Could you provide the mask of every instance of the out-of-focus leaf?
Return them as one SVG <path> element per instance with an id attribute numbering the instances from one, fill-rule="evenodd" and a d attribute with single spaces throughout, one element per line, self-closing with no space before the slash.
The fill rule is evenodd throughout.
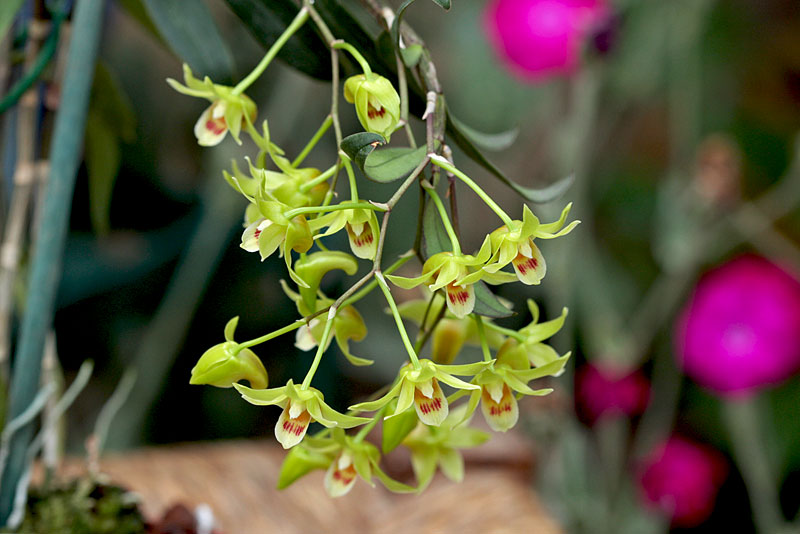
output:
<path id="1" fill-rule="evenodd" d="M 232 10 L 243 22 L 255 39 L 266 48 L 272 45 L 296 16 L 299 10 L 296 3 L 289 0 L 226 0 Z M 305 24 L 285 44 L 278 55 L 285 62 L 302 72 L 312 77 L 324 80 L 330 80 L 331 70 L 330 54 L 323 40 L 315 33 L 311 24 Z"/>
<path id="2" fill-rule="evenodd" d="M 458 127 L 452 119 L 452 115 L 447 111 L 447 134 L 462 150 L 471 159 L 480 165 L 528 201 L 536 203 L 547 203 L 561 196 L 571 185 L 575 179 L 574 175 L 570 175 L 544 188 L 533 188 L 522 186 L 510 179 L 481 153 L 475 145 Z"/>
<path id="3" fill-rule="evenodd" d="M 25 0 L 4 0 L 0 5 L 0 39 L 2 39 L 11 26 L 17 13 Z"/>
<path id="4" fill-rule="evenodd" d="M 141 0 L 117 0 L 117 4 L 121 6 L 126 11 L 128 15 L 138 23 L 154 38 L 163 45 L 168 46 L 161 35 L 148 14 Z"/>
<path id="5" fill-rule="evenodd" d="M 172 50 L 190 65 L 195 72 L 210 76 L 216 80 L 224 82 L 232 79 L 234 66 L 232 56 L 218 29 L 209 9 L 203 0 L 143 0 L 151 19 Z"/>
<path id="6" fill-rule="evenodd" d="M 423 217 L 423 231 L 421 249 L 422 256 L 426 259 L 438 253 L 452 250 L 450 240 L 446 230 L 432 201 L 427 200 Z"/>
<path id="7" fill-rule="evenodd" d="M 432 1 L 446 11 L 450 9 L 451 7 L 451 0 L 432 0 Z"/>
<path id="8" fill-rule="evenodd" d="M 135 136 L 135 116 L 130 103 L 109 71 L 99 62 L 93 80 L 92 97 L 88 114 L 85 138 L 85 160 L 88 173 L 90 216 L 93 228 L 99 234 L 105 234 L 110 230 L 109 215 L 112 192 L 121 161 L 120 142 L 131 142 Z"/>
<path id="9" fill-rule="evenodd" d="M 403 61 L 405 65 L 409 68 L 413 68 L 418 64 L 423 51 L 423 47 L 418 44 L 413 44 L 409 46 L 400 50 Z"/>
<path id="10" fill-rule="evenodd" d="M 377 182 L 386 183 L 406 178 L 425 160 L 427 152 L 427 146 L 421 146 L 417 148 L 404 147 L 400 148 L 388 148 L 372 151 L 366 158 L 362 169 L 365 175 L 370 179 Z"/>
<path id="11" fill-rule="evenodd" d="M 455 127 L 459 130 L 471 141 L 478 147 L 488 150 L 499 151 L 508 148 L 514 143 L 518 136 L 519 132 L 519 127 L 503 132 L 492 134 L 481 132 L 472 128 L 451 114 L 448 114 L 448 120 L 453 122 Z"/>
<path id="12" fill-rule="evenodd" d="M 351 160 L 355 162 L 358 167 L 363 170 L 366 158 L 373 152 L 376 147 L 385 144 L 385 139 L 380 135 L 368 132 L 361 132 L 345 137 L 342 141 L 340 147 Z"/>
<path id="13" fill-rule="evenodd" d="M 498 318 L 509 317 L 515 313 L 506 307 L 491 291 L 483 282 L 479 281 L 474 285 L 476 298 L 473 312 L 480 315 L 492 318 Z"/>

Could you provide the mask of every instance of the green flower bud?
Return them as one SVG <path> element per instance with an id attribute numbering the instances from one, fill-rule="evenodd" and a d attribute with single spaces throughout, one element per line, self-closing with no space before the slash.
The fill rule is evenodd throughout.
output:
<path id="1" fill-rule="evenodd" d="M 344 86 L 344 97 L 350 103 L 354 103 L 359 121 L 366 131 L 379 134 L 386 138 L 387 142 L 396 128 L 400 115 L 400 98 L 390 81 L 385 78 L 374 73 L 353 76 L 347 79 Z"/>
<path id="2" fill-rule="evenodd" d="M 253 388 L 258 389 L 266 388 L 268 383 L 268 374 L 261 361 L 250 349 L 244 348 L 240 349 L 238 343 L 231 341 L 227 341 L 212 347 L 205 352 L 191 371 L 190 384 L 197 385 L 205 384 L 223 388 L 231 387 L 235 383 L 243 379 L 248 381 Z"/>
<path id="3" fill-rule="evenodd" d="M 434 330 L 432 338 L 432 357 L 433 361 L 439 364 L 451 364 L 459 353 L 463 345 L 467 338 L 468 326 L 463 320 L 456 319 L 443 318 Z"/>
<path id="4" fill-rule="evenodd" d="M 332 458 L 328 455 L 311 450 L 301 445 L 292 448 L 284 460 L 281 468 L 277 485 L 277 489 L 284 489 L 289 486 L 297 480 L 314 470 L 319 469 L 327 469 L 332 462 Z"/>

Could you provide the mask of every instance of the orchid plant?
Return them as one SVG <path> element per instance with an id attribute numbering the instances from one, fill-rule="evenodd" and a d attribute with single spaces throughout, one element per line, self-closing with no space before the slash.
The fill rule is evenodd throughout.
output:
<path id="1" fill-rule="evenodd" d="M 286 294 L 295 303 L 300 318 L 285 327 L 248 341 L 235 341 L 236 317 L 225 326 L 225 341 L 208 349 L 192 370 L 191 383 L 234 388 L 248 403 L 282 408 L 274 434 L 284 448 L 290 449 L 278 485 L 283 488 L 313 469 L 325 469 L 325 487 L 333 498 L 349 492 L 358 477 L 371 484 L 377 477 L 390 491 L 419 491 L 428 485 L 438 465 L 450 479 L 460 480 L 464 469 L 459 449 L 481 444 L 489 435 L 468 426 L 479 404 L 490 429 L 505 432 L 517 424 L 520 397 L 546 395 L 552 389 L 530 387 L 530 381 L 560 374 L 569 358 L 543 342 L 563 325 L 567 310 L 556 320 L 538 323 L 538 307 L 530 301 L 533 323 L 515 332 L 493 322 L 512 312 L 483 284 L 539 284 L 545 275 L 545 261 L 536 240 L 558 238 L 570 232 L 579 222 L 567 223 L 569 204 L 556 222 L 542 224 L 527 205 L 520 220 L 513 220 L 483 188 L 455 165 L 445 134 L 447 112 L 429 52 L 418 38 L 399 29 L 402 11 L 374 13 L 396 36 L 397 83 L 376 72 L 361 50 L 336 37 L 310 1 L 305 2 L 253 72 L 234 87 L 220 86 L 206 77 L 202 82 L 184 65 L 185 85 L 167 80 L 177 92 L 211 101 L 194 128 L 200 146 L 219 144 L 229 131 L 238 143 L 247 134 L 259 150 L 243 169 L 236 162 L 223 176 L 247 201 L 240 248 L 259 254 L 261 261 L 277 253 L 285 262 L 289 281 L 280 281 Z M 245 94 L 292 35 L 311 20 L 332 53 L 332 109 L 304 149 L 292 160 L 271 139 L 268 121 L 258 122 L 256 104 Z M 372 360 L 351 355 L 348 343 L 365 338 L 367 328 L 355 305 L 377 287 L 383 294 L 409 358 L 382 396 L 353 405 L 343 414 L 325 403 L 323 392 L 311 386 L 320 364 L 333 340 L 353 365 L 370 365 Z M 472 255 L 462 250 L 454 210 L 447 211 L 439 192 L 448 183 L 451 206 L 455 205 L 456 180 L 466 185 L 498 216 L 502 225 L 489 227 L 480 249 Z M 267 369 L 251 348 L 294 331 L 298 348 L 316 352 L 303 380 L 270 387 Z M 423 198 L 414 248 L 391 263 L 384 258 L 384 244 L 394 206 L 416 184 Z M 402 445 L 410 449 L 417 480 L 416 488 L 391 479 L 379 466 L 381 456 Z M 419 148 L 409 123 L 409 74 L 425 92 L 426 143 Z M 339 296 L 326 296 L 319 287 L 324 276 L 333 269 L 354 276 L 361 260 L 371 262 L 371 269 Z M 326 171 L 302 166 L 303 160 L 332 127 L 338 155 Z M 360 197 L 356 167 L 369 179 L 401 184 L 387 201 Z M 344 137 L 339 117 L 340 97 L 351 103 L 363 131 Z M 391 284 L 400 288 L 427 287 L 427 297 L 418 304 L 397 305 Z M 481 346 L 483 359 L 473 362 L 453 363 L 465 343 Z M 363 71 L 340 82 L 340 56 L 345 51 Z M 325 244 L 326 238 L 345 229 L 350 251 L 332 250 Z M 415 257 L 422 263 L 418 276 L 406 277 L 391 274 Z M 364 440 L 381 420 L 383 436 L 381 449 Z M 337 200 L 335 190 L 341 176 L 347 176 L 349 200 Z M 420 335 L 412 342 L 403 319 L 416 321 Z M 420 357 L 428 340 L 433 339 L 432 359 Z M 318 422 L 325 428 L 315 435 L 307 435 L 311 422 Z M 398 142 L 397 130 L 405 130 L 405 142 Z M 393 135 L 393 147 L 383 148 Z"/>

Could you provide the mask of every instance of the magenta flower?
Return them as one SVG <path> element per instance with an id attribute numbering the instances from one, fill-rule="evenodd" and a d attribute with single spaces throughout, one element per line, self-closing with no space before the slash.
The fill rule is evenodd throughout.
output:
<path id="1" fill-rule="evenodd" d="M 635 416 L 643 413 L 648 404 L 650 393 L 649 381 L 640 370 L 632 371 L 607 365 L 602 365 L 587 363 L 578 370 L 576 377 L 576 402 L 579 412 L 591 425 L 603 417 Z"/>
<path id="2" fill-rule="evenodd" d="M 588 37 L 610 14 L 606 0 L 493 0 L 488 3 L 485 15 L 485 25 L 486 31 L 499 56 L 507 63 L 512 71 L 524 80 L 539 81 L 550 77 L 569 74 L 575 71 L 579 64 L 581 48 Z"/>
<path id="3" fill-rule="evenodd" d="M 670 518 L 674 527 L 694 527 L 705 521 L 712 512 L 719 488 L 727 476 L 727 463 L 719 452 L 703 445 L 678 437 L 673 437 L 657 447 L 645 458 L 641 466 L 639 480 L 642 498 L 649 505 L 658 508 Z"/>
<path id="4" fill-rule="evenodd" d="M 698 283 L 694 293 L 679 318 L 676 329 L 677 358 L 685 373 L 699 384 L 720 394 L 728 396 L 744 395 L 763 387 L 784 380 L 800 369 L 800 281 L 761 257 L 743 256 L 705 274 Z"/>

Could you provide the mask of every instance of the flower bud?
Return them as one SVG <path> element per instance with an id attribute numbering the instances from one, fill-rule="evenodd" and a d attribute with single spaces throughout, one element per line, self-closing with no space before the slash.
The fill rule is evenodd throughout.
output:
<path id="1" fill-rule="evenodd" d="M 344 86 L 344 97 L 350 103 L 354 103 L 359 121 L 366 131 L 382 135 L 388 141 L 397 126 L 400 114 L 400 98 L 390 81 L 385 78 L 373 73 L 353 76 L 347 79 Z"/>
<path id="2" fill-rule="evenodd" d="M 232 387 L 233 383 L 246 379 L 254 389 L 262 389 L 267 387 L 268 381 L 268 374 L 261 361 L 250 349 L 242 348 L 235 342 L 229 341 L 211 347 L 205 352 L 191 371 L 190 384 L 197 385 L 205 384 L 223 388 Z"/>
<path id="3" fill-rule="evenodd" d="M 280 471 L 277 485 L 277 489 L 284 489 L 289 486 L 297 480 L 315 469 L 326 469 L 331 463 L 331 459 L 328 455 L 315 451 L 309 449 L 303 446 L 298 446 L 292 448 L 285 458 Z"/>
<path id="4" fill-rule="evenodd" d="M 468 325 L 464 321 L 460 320 L 443 318 L 434 330 L 432 338 L 432 352 L 431 356 L 434 362 L 441 364 L 451 364 L 457 356 L 462 348 L 467 336 Z"/>

